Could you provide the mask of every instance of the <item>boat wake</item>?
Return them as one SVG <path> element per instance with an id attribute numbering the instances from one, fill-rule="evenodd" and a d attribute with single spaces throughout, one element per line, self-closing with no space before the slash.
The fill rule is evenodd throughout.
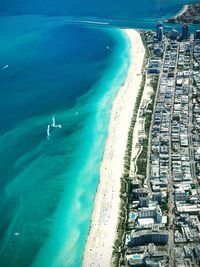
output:
<path id="1" fill-rule="evenodd" d="M 51 134 L 50 133 L 51 128 L 62 128 L 62 125 L 60 124 L 56 124 L 55 117 L 56 116 L 52 116 L 52 123 L 50 124 L 48 124 L 47 129 L 47 139 L 49 139 Z"/>
<path id="2" fill-rule="evenodd" d="M 63 125 L 59 124 L 56 125 L 55 121 L 55 117 L 53 116 L 52 116 L 52 122 L 51 126 L 55 128 L 62 128 L 62 126 Z"/>
<path id="3" fill-rule="evenodd" d="M 68 19 L 63 20 L 68 23 L 80 24 L 84 24 L 97 25 L 102 26 L 102 25 L 106 26 L 104 25 L 108 25 L 111 23 L 107 22 L 96 21 L 90 20 L 80 20 Z"/>
<path id="4" fill-rule="evenodd" d="M 48 125 L 47 128 L 47 139 L 51 138 L 50 137 L 50 127 L 52 126 Z"/>

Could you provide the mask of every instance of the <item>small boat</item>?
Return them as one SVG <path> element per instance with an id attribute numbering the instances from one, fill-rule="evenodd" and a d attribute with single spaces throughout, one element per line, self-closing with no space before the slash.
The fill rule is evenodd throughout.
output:
<path id="1" fill-rule="evenodd" d="M 10 65 L 6 65 L 1 69 L 3 70 L 7 69 L 9 66 Z"/>

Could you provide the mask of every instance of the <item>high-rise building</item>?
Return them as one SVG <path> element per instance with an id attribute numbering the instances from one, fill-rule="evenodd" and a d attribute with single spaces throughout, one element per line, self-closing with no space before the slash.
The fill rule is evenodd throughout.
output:
<path id="1" fill-rule="evenodd" d="M 162 42 L 163 38 L 163 27 L 159 27 L 158 32 L 158 37 L 157 38 L 159 42 Z"/>
<path id="2" fill-rule="evenodd" d="M 186 40 L 189 38 L 189 25 L 187 24 L 183 24 L 182 27 L 182 37 L 185 41 Z"/>
<path id="3" fill-rule="evenodd" d="M 140 197 L 139 199 L 140 205 L 140 207 L 148 207 L 149 201 L 149 200 L 148 196 L 144 197 Z"/>
<path id="4" fill-rule="evenodd" d="M 161 207 L 157 207 L 156 212 L 156 217 L 155 215 L 156 219 L 155 217 L 157 223 L 161 223 L 162 221 L 162 212 L 160 208 Z"/>
<path id="5" fill-rule="evenodd" d="M 162 41 L 163 39 L 163 25 L 162 21 L 158 21 L 156 27 L 156 38 L 159 40 L 157 41 Z"/>
<path id="6" fill-rule="evenodd" d="M 161 244 L 167 244 L 168 240 L 168 231 L 164 230 L 156 230 L 152 231 L 152 229 L 147 229 L 149 230 L 133 231 L 131 232 L 129 237 L 127 238 L 126 242 L 128 246 L 140 246 L 144 245 L 148 243 Z"/>
<path id="7" fill-rule="evenodd" d="M 141 197 L 146 197 L 148 194 L 148 190 L 143 188 L 138 188 L 140 189 L 133 189 L 132 191 L 134 200 L 135 199 L 139 199 Z"/>
<path id="8" fill-rule="evenodd" d="M 161 21 L 157 21 L 156 28 L 156 36 L 158 39 L 158 31 L 160 27 L 163 27 L 163 22 Z"/>
<path id="9" fill-rule="evenodd" d="M 195 35 L 195 40 L 200 40 L 200 30 L 196 30 Z"/>
<path id="10" fill-rule="evenodd" d="M 177 40 L 178 36 L 178 31 L 176 29 L 172 29 L 171 33 L 171 37 L 173 40 Z"/>

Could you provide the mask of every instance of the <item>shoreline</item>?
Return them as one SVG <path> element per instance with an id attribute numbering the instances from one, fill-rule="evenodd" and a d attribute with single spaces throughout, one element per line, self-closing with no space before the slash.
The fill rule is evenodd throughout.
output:
<path id="1" fill-rule="evenodd" d="M 182 17 L 187 11 L 189 7 L 189 5 L 187 4 L 185 5 L 183 5 L 181 9 L 174 15 L 166 19 L 165 22 L 170 23 L 181 23 L 177 21 L 179 20 L 178 19 Z"/>
<path id="2" fill-rule="evenodd" d="M 118 221 L 120 198 L 120 179 L 123 173 L 124 158 L 127 142 L 129 128 L 137 96 L 139 91 L 142 78 L 142 69 L 145 51 L 140 35 L 137 31 L 130 29 L 125 29 L 124 31 L 127 35 L 131 43 L 131 61 L 127 76 L 123 84 L 114 100 L 110 119 L 109 130 L 100 171 L 100 180 L 95 198 L 91 223 L 90 229 L 85 247 L 82 265 L 84 267 L 99 267 L 110 266 L 114 243 L 116 236 L 116 229 Z"/>
<path id="3" fill-rule="evenodd" d="M 200 3 L 190 3 L 192 4 L 187 4 L 182 7 L 182 8 L 176 15 L 172 16 L 165 20 L 166 22 L 171 23 L 184 23 L 198 25 L 200 24 L 200 17 L 199 19 L 200 11 Z"/>
<path id="4" fill-rule="evenodd" d="M 182 8 L 174 17 L 182 16 L 187 10 L 189 6 L 187 3 L 185 6 L 184 4 Z"/>

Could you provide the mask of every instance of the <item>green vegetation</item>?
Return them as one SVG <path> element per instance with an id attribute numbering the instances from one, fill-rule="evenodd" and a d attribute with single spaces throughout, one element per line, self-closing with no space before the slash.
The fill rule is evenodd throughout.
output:
<path id="1" fill-rule="evenodd" d="M 164 212 L 168 212 L 169 209 L 167 201 L 166 202 L 161 204 L 160 207 L 163 213 Z"/>
<path id="2" fill-rule="evenodd" d="M 196 184 L 192 184 L 191 187 L 192 189 L 196 189 Z"/>
<path id="3" fill-rule="evenodd" d="M 144 139 L 142 144 L 143 148 L 137 160 L 137 174 L 145 176 L 146 174 L 147 157 L 148 147 L 148 140 L 146 139 Z"/>
<path id="4" fill-rule="evenodd" d="M 144 32 L 141 32 L 141 37 L 143 44 L 145 48 L 145 61 L 149 59 L 150 53 L 150 52 L 147 46 L 146 37 Z"/>
<path id="5" fill-rule="evenodd" d="M 171 17 L 168 19 L 167 18 L 167 22 L 172 23 L 181 23 L 196 24 L 200 24 L 200 3 L 192 3 L 187 5 L 187 9 L 180 15 Z"/>
<path id="6" fill-rule="evenodd" d="M 126 150 L 124 160 L 124 173 L 127 177 L 128 176 L 130 171 L 131 155 L 132 148 L 133 132 L 135 125 L 137 116 L 137 112 L 139 108 L 143 92 L 146 80 L 146 76 L 144 73 L 142 79 L 139 92 L 137 96 L 134 110 L 133 115 L 131 121 L 131 123 L 128 134 L 128 138 Z"/>
<path id="7" fill-rule="evenodd" d="M 168 203 L 169 201 L 169 196 L 167 195 L 165 202 L 164 202 L 160 204 L 160 209 L 161 207 L 162 212 L 164 212 L 168 213 L 169 209 Z"/>
<path id="8" fill-rule="evenodd" d="M 144 129 L 145 127 L 145 132 L 147 136 L 143 141 L 142 146 L 142 150 L 137 160 L 137 174 L 145 176 L 146 175 L 147 159 L 148 147 L 149 133 L 151 125 L 153 110 L 156 92 L 158 81 L 158 77 L 156 76 L 152 76 L 151 85 L 153 89 L 153 93 L 151 96 L 151 100 L 149 104 L 147 109 L 149 112 L 145 114 L 145 124 Z"/>
<path id="9" fill-rule="evenodd" d="M 200 14 L 196 15 L 195 14 L 194 19 L 200 20 Z"/>

